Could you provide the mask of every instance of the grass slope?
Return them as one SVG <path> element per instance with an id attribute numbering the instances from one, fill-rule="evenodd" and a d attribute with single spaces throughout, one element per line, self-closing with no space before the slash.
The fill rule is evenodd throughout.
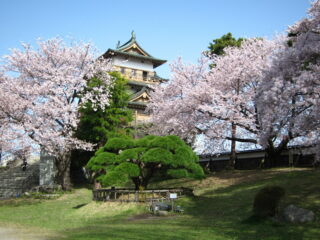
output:
<path id="1" fill-rule="evenodd" d="M 4 225 L 27 228 L 36 231 L 41 231 L 53 240 L 63 239 L 68 240 L 87 240 L 110 239 L 120 240 L 129 239 L 152 239 L 156 240 L 177 239 L 187 240 L 191 239 L 204 240 L 210 239 L 219 240 L 248 240 L 252 239 L 275 240 L 282 240 L 320 239 L 320 188 L 319 184 L 320 172 L 312 170 L 301 170 L 279 169 L 277 170 L 243 171 L 223 172 L 211 176 L 202 181 L 188 180 L 173 180 L 161 182 L 150 186 L 171 187 L 182 186 L 195 188 L 196 197 L 179 199 L 179 203 L 185 210 L 185 214 L 166 217 L 149 217 L 146 213 L 146 206 L 142 205 L 119 203 L 96 203 L 91 201 L 91 192 L 87 189 L 78 189 L 55 200 L 20 200 L 0 202 L 0 226 Z M 313 210 L 318 218 L 315 222 L 301 225 L 293 225 L 269 220 L 261 221 L 255 221 L 250 218 L 254 196 L 259 189 L 268 185 L 276 185 L 283 186 L 286 190 L 286 197 L 282 205 L 293 203 L 299 206 Z"/>

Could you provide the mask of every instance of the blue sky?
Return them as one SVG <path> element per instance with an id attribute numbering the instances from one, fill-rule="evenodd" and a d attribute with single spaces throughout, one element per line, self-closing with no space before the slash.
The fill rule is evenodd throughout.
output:
<path id="1" fill-rule="evenodd" d="M 20 46 L 20 42 L 34 43 L 35 39 L 40 37 L 45 39 L 59 36 L 64 37 L 71 36 L 77 40 L 92 41 L 102 53 L 109 48 L 114 48 L 119 39 L 122 44 L 130 38 L 132 29 L 136 32 L 137 40 L 144 49 L 155 57 L 168 60 L 169 63 L 181 55 L 188 62 L 196 62 L 201 52 L 205 50 L 211 40 L 220 37 L 229 31 L 236 37 L 253 37 L 257 36 L 271 38 L 275 34 L 284 32 L 288 26 L 305 16 L 310 4 L 310 0 L 161 0 L 157 1 L 147 0 L 62 0 L 0 0 L 0 56 L 10 53 L 9 48 L 15 48 Z M 157 69 L 158 75 L 168 78 L 170 74 L 169 65 L 165 64 Z"/>

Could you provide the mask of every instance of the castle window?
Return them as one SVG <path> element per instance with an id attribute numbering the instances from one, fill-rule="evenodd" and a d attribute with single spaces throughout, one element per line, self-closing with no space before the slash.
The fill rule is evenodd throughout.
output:
<path id="1" fill-rule="evenodd" d="M 121 67 L 120 70 L 121 73 L 124 74 L 125 74 L 125 68 Z"/>
<path id="2" fill-rule="evenodd" d="M 148 74 L 148 72 L 144 71 L 143 72 L 143 80 L 147 80 Z"/>
<path id="3" fill-rule="evenodd" d="M 132 76 L 136 76 L 136 70 L 134 69 L 132 69 L 131 74 Z"/>

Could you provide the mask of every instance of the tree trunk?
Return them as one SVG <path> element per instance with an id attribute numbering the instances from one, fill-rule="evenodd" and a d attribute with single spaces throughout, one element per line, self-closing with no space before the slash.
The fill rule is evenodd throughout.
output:
<path id="1" fill-rule="evenodd" d="M 236 134 L 236 130 L 237 126 L 232 121 L 231 130 L 232 139 L 231 148 L 231 153 L 229 163 L 229 168 L 233 169 L 235 168 L 236 158 L 236 140 L 235 142 Z M 236 91 L 236 95 L 238 96 L 240 92 L 240 79 L 237 79 Z"/>
<path id="2" fill-rule="evenodd" d="M 277 161 L 279 157 L 277 153 L 273 147 L 268 146 L 265 150 L 266 154 L 265 155 L 264 167 L 267 168 L 271 168 L 275 166 L 275 164 Z"/>
<path id="3" fill-rule="evenodd" d="M 231 136 L 232 134 L 231 151 L 230 158 L 228 166 L 229 168 L 233 169 L 235 168 L 236 158 L 236 139 L 235 141 L 236 135 L 236 126 L 233 122 L 232 124 L 232 128 L 231 133 L 232 133 Z"/>
<path id="4" fill-rule="evenodd" d="M 290 140 L 289 136 L 285 136 L 277 147 L 275 147 L 272 140 L 271 139 L 268 141 L 268 145 L 266 149 L 265 150 L 266 153 L 264 165 L 265 168 L 271 168 L 276 166 L 280 159 L 282 151 L 287 148 L 287 145 Z"/>
<path id="5" fill-rule="evenodd" d="M 72 187 L 70 175 L 71 157 L 71 153 L 72 152 L 68 151 L 61 156 L 56 159 L 56 166 L 58 171 L 57 174 L 57 183 L 60 184 L 63 190 L 70 190 Z"/>
<path id="6" fill-rule="evenodd" d="M 141 182 L 139 177 L 136 177 L 132 178 L 132 180 L 135 186 L 135 190 L 137 191 L 140 190 L 141 186 Z"/>
<path id="7" fill-rule="evenodd" d="M 149 179 L 145 178 L 142 178 L 141 176 L 139 177 L 132 178 L 132 182 L 133 181 L 135 186 L 135 190 L 140 190 L 144 189 L 143 190 L 147 189 L 147 186 L 149 182 Z"/>
<path id="8" fill-rule="evenodd" d="M 142 184 L 141 182 L 141 186 L 144 190 L 147 189 L 148 183 L 149 183 L 149 179 L 143 179 Z"/>

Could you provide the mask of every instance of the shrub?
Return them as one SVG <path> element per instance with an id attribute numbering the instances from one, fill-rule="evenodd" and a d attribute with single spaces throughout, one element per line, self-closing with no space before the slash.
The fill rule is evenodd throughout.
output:
<path id="1" fill-rule="evenodd" d="M 285 195 L 285 191 L 282 187 L 276 186 L 269 186 L 262 188 L 256 195 L 254 200 L 253 209 L 254 215 L 260 217 L 266 217 L 275 216 L 279 210 L 279 205 L 281 200 L 284 196 Z"/>
<path id="2" fill-rule="evenodd" d="M 110 138 L 104 146 L 100 148 L 90 160 L 86 167 L 96 172 L 97 180 L 105 186 L 120 186 L 131 180 L 135 185 L 135 189 L 139 190 L 141 188 L 146 189 L 149 181 L 157 176 L 169 176 L 175 178 L 195 178 L 202 179 L 204 175 L 203 171 L 198 162 L 198 157 L 186 143 L 178 137 L 173 135 L 167 136 L 153 136 L 149 135 L 139 139 L 133 139 L 125 136 L 114 138 Z"/>

